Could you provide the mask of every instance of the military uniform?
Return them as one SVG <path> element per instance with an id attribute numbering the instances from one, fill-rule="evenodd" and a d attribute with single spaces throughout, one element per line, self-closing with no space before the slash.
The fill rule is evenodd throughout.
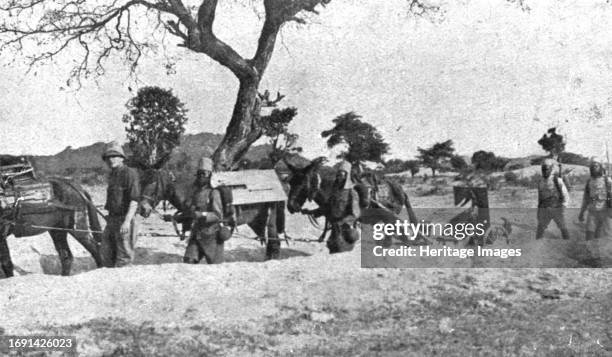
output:
<path id="1" fill-rule="evenodd" d="M 112 169 L 108 179 L 108 183 L 107 196 L 105 208 L 108 212 L 107 223 L 102 236 L 100 251 L 104 266 L 110 267 L 118 267 L 130 265 L 134 259 L 136 242 L 138 233 L 138 223 L 135 215 L 130 222 L 130 229 L 126 232 L 121 232 L 121 226 L 125 221 L 132 201 L 137 202 L 140 200 L 140 195 L 139 176 L 136 170 L 124 165 Z M 102 157 L 105 158 L 112 155 L 125 157 L 120 147 L 115 144 L 108 149 Z"/>
<path id="2" fill-rule="evenodd" d="M 327 246 L 331 254 L 352 250 L 355 242 L 359 239 L 359 234 L 356 228 L 356 222 L 360 215 L 359 197 L 350 178 L 351 168 L 350 163 L 344 162 L 340 164 L 339 170 L 347 172 L 347 177 L 342 188 L 334 190 L 330 198 L 326 207 L 321 207 L 311 212 L 316 216 L 325 215 L 331 226 L 331 235 L 327 242 Z"/>
<path id="3" fill-rule="evenodd" d="M 555 222 L 561 232 L 563 239 L 569 239 L 569 234 L 564 216 L 565 210 L 569 203 L 569 193 L 562 179 L 553 172 L 546 178 L 543 177 L 538 186 L 538 205 L 537 218 L 538 222 L 536 235 L 536 239 L 542 238 L 545 230 L 552 220 Z M 544 163 L 553 167 L 551 163 Z"/>
<path id="4" fill-rule="evenodd" d="M 199 187 L 194 184 L 190 200 L 187 205 L 190 215 L 195 217 L 184 258 L 184 262 L 189 263 L 199 263 L 204 256 L 208 264 L 219 263 L 223 263 L 224 247 L 224 240 L 219 237 L 219 232 L 221 228 L 220 223 L 223 218 L 223 209 L 221 196 L 219 191 L 212 188 L 209 184 Z M 212 171 L 212 162 L 208 158 L 200 161 L 200 170 Z M 202 212 L 202 216 L 198 217 L 198 212 Z"/>
<path id="5" fill-rule="evenodd" d="M 588 237 L 600 238 L 603 237 L 610 237 L 612 234 L 610 231 L 612 210 L 609 206 L 608 200 L 612 190 L 612 180 L 607 177 L 602 176 L 598 177 L 591 177 L 588 181 L 585 188 L 583 199 L 583 211 L 587 210 L 588 214 L 586 224 L 586 229 Z"/>

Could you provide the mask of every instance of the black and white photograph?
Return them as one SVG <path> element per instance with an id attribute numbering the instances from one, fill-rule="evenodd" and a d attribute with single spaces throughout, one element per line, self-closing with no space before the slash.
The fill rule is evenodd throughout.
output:
<path id="1" fill-rule="evenodd" d="M 0 0 L 0 259 L 0 356 L 279 356 L 612 356 L 612 0 Z"/>

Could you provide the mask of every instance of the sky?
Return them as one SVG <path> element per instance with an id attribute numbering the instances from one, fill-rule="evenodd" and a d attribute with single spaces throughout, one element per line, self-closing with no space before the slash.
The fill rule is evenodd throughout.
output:
<path id="1" fill-rule="evenodd" d="M 319 133 L 331 127 L 333 118 L 348 111 L 354 111 L 378 129 L 390 145 L 390 158 L 410 159 L 417 155 L 417 148 L 452 139 L 459 154 L 469 155 L 478 150 L 492 151 L 507 158 L 544 153 L 536 142 L 548 128 L 554 126 L 567 137 L 567 150 L 589 156 L 603 157 L 607 139 L 612 148 L 612 25 L 612 7 L 603 1 L 575 1 L 547 0 L 527 2 L 532 10 L 525 12 L 502 0 L 463 0 L 441 3 L 445 12 L 442 22 L 416 18 L 408 14 L 405 0 L 368 1 L 364 0 L 334 0 L 306 25 L 289 24 L 283 29 L 260 89 L 287 95 L 280 105 L 297 107 L 299 113 L 289 128 L 298 135 L 306 157 L 333 156 Z M 79 53 L 69 53 L 52 64 L 37 68 L 26 74 L 22 59 L 1 68 L 0 98 L 1 154 L 55 154 L 70 145 L 74 148 L 102 141 L 125 141 L 124 123 L 120 119 L 126 111 L 125 104 L 140 86 L 155 85 L 173 89 L 189 110 L 188 132 L 224 132 L 232 111 L 238 83 L 229 71 L 205 56 L 170 45 L 166 54 L 152 54 L 141 63 L 136 80 L 127 76 L 127 71 L 118 61 L 107 66 L 107 74 L 97 80 L 85 80 L 80 91 L 67 87 L 69 65 Z M 261 22 L 258 16 L 261 9 L 229 0 L 222 0 L 217 14 L 216 33 L 245 57 L 253 55 Z M 176 61 L 175 74 L 166 74 L 166 57 Z"/>

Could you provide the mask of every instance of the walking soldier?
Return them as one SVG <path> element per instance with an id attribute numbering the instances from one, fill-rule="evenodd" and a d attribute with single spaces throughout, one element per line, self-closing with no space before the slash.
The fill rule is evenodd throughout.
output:
<path id="1" fill-rule="evenodd" d="M 351 164 L 343 160 L 339 165 L 334 185 L 334 189 L 327 205 L 313 210 L 303 209 L 302 213 L 307 214 L 311 214 L 317 217 L 324 214 L 331 226 L 331 234 L 327 244 L 330 254 L 352 250 L 355 242 L 359 239 L 359 234 L 355 227 L 356 222 L 360 215 L 359 197 L 350 178 L 351 170 Z"/>
<path id="2" fill-rule="evenodd" d="M 584 222 L 584 215 L 588 210 L 588 216 L 586 222 L 586 240 L 590 240 L 596 238 L 607 237 L 611 236 L 610 225 L 612 210 L 612 180 L 604 175 L 603 165 L 599 162 L 593 161 L 590 166 L 590 174 L 591 176 L 587 182 L 584 192 L 582 205 L 579 216 L 579 221 Z"/>
<path id="3" fill-rule="evenodd" d="M 213 169 L 213 163 L 211 159 L 207 158 L 202 158 L 199 162 L 192 193 L 186 206 L 189 210 L 188 215 L 194 218 L 194 221 L 184 258 L 184 262 L 194 264 L 199 263 L 203 256 L 208 264 L 223 263 L 224 245 L 224 241 L 230 237 L 225 237 L 220 224 L 223 218 L 223 205 L 220 191 L 211 187 L 211 177 Z"/>
<path id="4" fill-rule="evenodd" d="M 542 239 L 545 230 L 551 221 L 555 222 L 560 230 L 564 240 L 569 239 L 569 233 L 566 224 L 564 215 L 565 209 L 569 203 L 569 193 L 561 177 L 554 171 L 558 166 L 554 160 L 550 159 L 546 159 L 542 164 L 542 179 L 539 184 L 538 191 L 538 205 L 537 218 L 538 222 L 536 235 L 536 239 Z"/>

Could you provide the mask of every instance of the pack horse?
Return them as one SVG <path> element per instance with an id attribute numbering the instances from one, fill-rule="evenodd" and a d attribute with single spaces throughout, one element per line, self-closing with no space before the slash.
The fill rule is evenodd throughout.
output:
<path id="1" fill-rule="evenodd" d="M 74 182 L 58 178 L 43 180 L 37 179 L 32 166 L 25 158 L 14 156 L 5 155 L 0 157 L 0 265 L 5 277 L 12 277 L 14 273 L 14 268 L 7 241 L 8 236 L 23 237 L 36 235 L 49 232 L 59 256 L 62 275 L 69 275 L 73 260 L 73 256 L 67 241 L 67 234 L 73 236 L 92 256 L 97 266 L 101 267 L 101 261 L 99 253 L 99 242 L 101 238 L 101 228 L 96 209 L 88 192 Z"/>
<path id="2" fill-rule="evenodd" d="M 224 212 L 223 223 L 233 231 L 238 225 L 247 224 L 266 245 L 265 259 L 278 259 L 280 255 L 280 244 L 279 233 L 284 232 L 285 226 L 285 202 L 287 198 L 276 172 L 272 170 L 243 170 L 240 171 L 215 172 L 211 179 L 212 186 L 220 190 L 223 200 Z M 175 216 L 176 222 L 183 224 L 183 234 L 193 224 L 193 219 L 187 215 L 189 209 L 186 205 L 189 189 L 177 184 L 171 172 L 163 169 L 152 169 L 143 174 L 142 189 L 141 214 L 146 219 L 161 201 L 169 201 L 178 211 Z M 212 261 L 217 264 L 222 261 Z"/>

